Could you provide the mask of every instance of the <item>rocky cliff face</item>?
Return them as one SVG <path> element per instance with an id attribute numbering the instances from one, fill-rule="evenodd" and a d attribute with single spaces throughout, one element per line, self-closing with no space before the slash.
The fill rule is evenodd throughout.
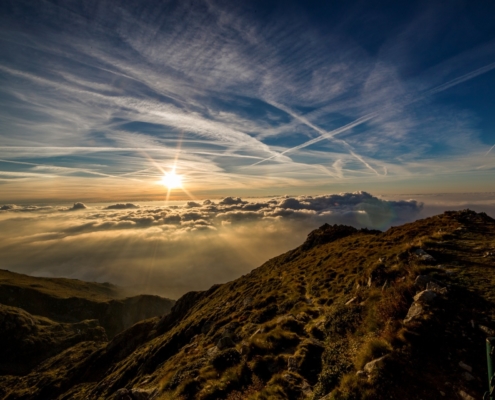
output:
<path id="1" fill-rule="evenodd" d="M 486 378 L 485 337 L 495 332 L 495 221 L 486 215 L 467 211 L 451 212 L 391 229 L 382 233 L 339 226 L 324 226 L 310 234 L 305 244 L 268 262 L 237 280 L 216 286 L 205 292 L 191 292 L 179 299 L 169 315 L 140 322 L 115 336 L 109 343 L 82 342 L 45 361 L 26 376 L 0 376 L 0 397 L 6 399 L 343 399 L 400 399 L 481 398 Z"/>

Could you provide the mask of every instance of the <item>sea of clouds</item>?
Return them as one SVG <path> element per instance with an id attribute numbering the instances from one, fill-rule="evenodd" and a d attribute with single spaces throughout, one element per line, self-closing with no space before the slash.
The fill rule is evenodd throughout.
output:
<path id="1" fill-rule="evenodd" d="M 301 244 L 309 232 L 325 223 L 383 229 L 417 219 L 423 207 L 422 203 L 415 200 L 383 200 L 365 192 L 356 192 L 316 196 L 281 197 L 248 201 L 235 197 L 227 197 L 221 200 L 188 201 L 181 205 L 163 206 L 123 203 L 95 206 L 76 203 L 71 207 L 11 205 L 0 206 L 0 250 L 2 257 L 0 268 L 39 276 L 66 277 L 102 282 L 107 281 L 142 292 L 155 293 L 175 299 L 187 291 L 205 289 L 216 283 L 226 282 L 248 272 L 269 259 Z"/>

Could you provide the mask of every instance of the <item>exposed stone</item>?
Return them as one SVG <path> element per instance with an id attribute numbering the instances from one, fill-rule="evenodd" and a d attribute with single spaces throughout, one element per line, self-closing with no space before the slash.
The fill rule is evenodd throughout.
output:
<path id="1" fill-rule="evenodd" d="M 433 281 L 431 281 L 426 284 L 426 289 L 431 290 L 439 294 L 447 294 L 447 288 L 441 286 L 435 282 Z"/>
<path id="2" fill-rule="evenodd" d="M 294 357 L 292 356 L 288 358 L 288 370 L 291 371 L 296 371 L 297 369 L 297 359 Z"/>
<path id="3" fill-rule="evenodd" d="M 416 257 L 420 259 L 421 261 L 430 262 L 434 262 L 436 261 L 435 258 L 422 249 L 417 249 L 415 252 Z"/>
<path id="4" fill-rule="evenodd" d="M 151 400 L 155 398 L 157 394 L 157 393 L 155 389 L 131 389 L 131 394 L 133 399 L 136 400 Z"/>
<path id="5" fill-rule="evenodd" d="M 345 305 L 349 305 L 354 302 L 357 298 L 358 297 L 353 297 L 353 298 L 346 302 Z"/>
<path id="6" fill-rule="evenodd" d="M 462 390 L 460 390 L 459 393 L 460 397 L 464 400 L 475 400 L 475 398 L 471 396 Z"/>
<path id="7" fill-rule="evenodd" d="M 472 367 L 468 365 L 461 361 L 460 361 L 458 365 L 463 369 L 467 371 L 468 372 L 472 372 Z"/>
<path id="8" fill-rule="evenodd" d="M 478 325 L 478 328 L 488 336 L 492 336 L 491 337 L 495 336 L 495 330 L 494 330 L 483 325 Z"/>
<path id="9" fill-rule="evenodd" d="M 413 320 L 418 319 L 424 312 L 423 306 L 419 303 L 417 302 L 413 302 L 403 322 L 406 324 L 412 321 Z"/>
<path id="10" fill-rule="evenodd" d="M 370 375 L 376 372 L 384 366 L 385 362 L 385 360 L 390 356 L 386 355 L 369 362 L 364 366 L 364 372 L 365 372 L 369 375 Z"/>
<path id="11" fill-rule="evenodd" d="M 201 329 L 201 333 L 206 334 L 208 333 L 214 324 L 212 321 L 207 321 L 202 325 Z"/>
<path id="12" fill-rule="evenodd" d="M 243 355 L 249 354 L 248 353 L 250 348 L 248 343 L 244 342 L 241 343 L 240 354 Z"/>
<path id="13" fill-rule="evenodd" d="M 226 336 L 224 336 L 220 338 L 217 343 L 217 347 L 219 350 L 223 350 L 229 348 L 231 348 L 235 346 L 235 344 L 231 338 L 232 337 Z"/>
<path id="14" fill-rule="evenodd" d="M 366 374 L 363 370 L 360 370 L 356 372 L 356 376 L 360 378 L 366 378 L 367 375 Z"/>
<path id="15" fill-rule="evenodd" d="M 462 374 L 463 377 L 466 381 L 470 381 L 475 380 L 475 377 L 468 372 L 467 371 Z"/>
<path id="16" fill-rule="evenodd" d="M 414 283 L 415 285 L 416 286 L 422 290 L 426 289 L 426 287 L 427 283 L 431 281 L 431 278 L 427 276 L 423 275 L 418 275 L 416 278 Z"/>
<path id="17" fill-rule="evenodd" d="M 114 398 L 117 400 L 133 400 L 133 398 L 130 391 L 128 389 L 122 388 L 115 392 Z"/>
<path id="18" fill-rule="evenodd" d="M 414 301 L 416 302 L 428 304 L 432 303 L 437 296 L 435 292 L 431 290 L 424 290 L 414 296 Z"/>

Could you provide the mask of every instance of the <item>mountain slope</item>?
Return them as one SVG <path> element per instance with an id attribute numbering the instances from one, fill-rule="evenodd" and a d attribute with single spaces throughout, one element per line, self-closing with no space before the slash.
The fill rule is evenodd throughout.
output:
<path id="1" fill-rule="evenodd" d="M 0 395 L 6 399 L 244 399 L 424 399 L 480 397 L 485 388 L 486 367 L 484 342 L 487 335 L 493 334 L 495 315 L 495 221 L 487 215 L 467 211 L 451 212 L 381 232 L 325 225 L 310 234 L 302 246 L 270 260 L 250 273 L 232 282 L 215 286 L 205 292 L 191 292 L 179 299 L 169 315 L 140 322 L 116 336 L 106 346 L 91 342 L 82 343 L 48 360 L 25 377 L 0 377 Z"/>
<path id="2" fill-rule="evenodd" d="M 74 279 L 33 277 L 4 270 L 0 270 L 0 304 L 20 308 L 34 315 L 46 317 L 54 321 L 66 323 L 73 323 L 86 320 L 95 319 L 104 327 L 109 338 L 113 337 L 118 333 L 141 320 L 168 313 L 175 301 L 157 296 L 149 295 L 142 295 L 124 298 L 124 292 L 116 286 L 106 283 L 86 282 Z"/>

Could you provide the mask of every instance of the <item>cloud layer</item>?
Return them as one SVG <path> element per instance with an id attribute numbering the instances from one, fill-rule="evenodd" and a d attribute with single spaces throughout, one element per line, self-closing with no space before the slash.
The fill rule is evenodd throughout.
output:
<path id="1" fill-rule="evenodd" d="M 300 245 L 311 230 L 325 223 L 341 223 L 356 226 L 382 229 L 416 219 L 423 205 L 413 200 L 385 201 L 363 192 L 316 196 L 283 197 L 248 201 L 235 197 L 227 197 L 219 201 L 188 202 L 178 206 L 154 206 L 123 203 L 93 207 L 88 205 L 74 209 L 55 207 L 34 210 L 32 206 L 11 206 L 0 211 L 1 251 L 3 255 L 2 268 L 43 276 L 63 276 L 95 281 L 109 281 L 138 290 L 176 297 L 190 290 L 204 289 L 215 283 L 224 282 L 246 273 L 269 258 Z"/>

